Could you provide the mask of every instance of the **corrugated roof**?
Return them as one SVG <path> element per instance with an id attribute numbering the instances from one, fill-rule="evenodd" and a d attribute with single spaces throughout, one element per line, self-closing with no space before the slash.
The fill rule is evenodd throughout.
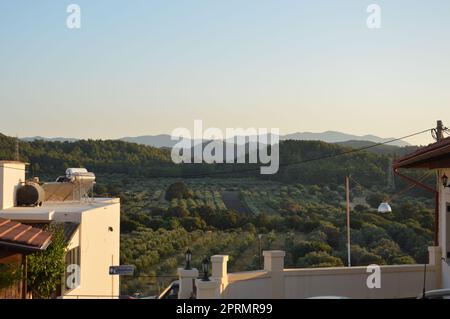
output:
<path id="1" fill-rule="evenodd" d="M 394 168 L 427 168 L 431 169 L 442 168 L 450 168 L 450 137 L 441 140 L 441 141 L 431 144 L 425 147 L 421 148 L 414 152 L 398 159 L 393 163 Z"/>
<path id="2" fill-rule="evenodd" d="M 0 218 L 0 245 L 11 246 L 15 246 L 19 248 L 35 250 L 42 250 L 47 248 L 51 241 L 52 234 L 39 228 L 2 218 Z"/>
<path id="3" fill-rule="evenodd" d="M 79 227 L 79 224 L 77 223 L 68 222 L 64 222 L 63 227 L 63 234 L 65 243 L 69 243 L 72 238 Z"/>

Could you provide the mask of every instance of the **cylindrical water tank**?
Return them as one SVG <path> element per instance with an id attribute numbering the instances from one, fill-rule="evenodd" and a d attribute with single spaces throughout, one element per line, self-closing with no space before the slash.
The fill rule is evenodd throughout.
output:
<path id="1" fill-rule="evenodd" d="M 72 176 L 75 174 L 79 174 L 88 173 L 88 170 L 84 168 L 70 168 L 66 169 L 66 177 L 70 178 Z"/>
<path id="2" fill-rule="evenodd" d="M 27 182 L 18 189 L 16 195 L 17 202 L 17 206 L 41 206 L 45 198 L 45 192 L 43 188 L 37 183 L 31 181 Z"/>

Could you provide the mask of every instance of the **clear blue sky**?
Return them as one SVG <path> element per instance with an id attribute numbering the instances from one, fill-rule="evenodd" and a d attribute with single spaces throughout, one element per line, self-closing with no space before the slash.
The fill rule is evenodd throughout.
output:
<path id="1" fill-rule="evenodd" d="M 386 137 L 403 135 L 433 126 L 438 118 L 450 123 L 450 0 L 347 1 L 189 0 L 154 1 L 144 0 L 74 0 L 70 1 L 56 0 L 0 0 L 0 131 L 9 135 L 30 136 L 34 135 L 103 138 L 168 133 L 177 127 L 193 128 L 193 119 L 202 119 L 209 127 L 277 127 L 283 132 L 336 130 L 356 134 L 374 134 Z M 366 8 L 373 2 L 382 7 L 382 28 L 374 31 L 366 27 Z M 81 30 L 66 29 L 66 8 L 71 2 L 81 5 Z M 427 143 L 431 140 L 425 136 L 410 142 Z"/>

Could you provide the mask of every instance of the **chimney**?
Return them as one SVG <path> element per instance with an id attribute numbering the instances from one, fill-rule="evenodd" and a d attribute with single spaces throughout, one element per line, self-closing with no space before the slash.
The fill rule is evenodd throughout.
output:
<path id="1" fill-rule="evenodd" d="M 25 163 L 20 162 L 16 161 L 0 161 L 0 210 L 10 208 L 15 206 L 16 202 L 16 192 L 21 183 L 25 181 Z"/>

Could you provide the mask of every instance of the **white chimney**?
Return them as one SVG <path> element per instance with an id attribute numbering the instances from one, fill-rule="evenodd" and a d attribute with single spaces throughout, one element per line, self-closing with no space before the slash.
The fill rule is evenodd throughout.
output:
<path id="1" fill-rule="evenodd" d="M 25 181 L 25 163 L 13 161 L 0 161 L 0 210 L 10 208 L 15 206 L 16 200 L 16 192 L 21 183 Z"/>

